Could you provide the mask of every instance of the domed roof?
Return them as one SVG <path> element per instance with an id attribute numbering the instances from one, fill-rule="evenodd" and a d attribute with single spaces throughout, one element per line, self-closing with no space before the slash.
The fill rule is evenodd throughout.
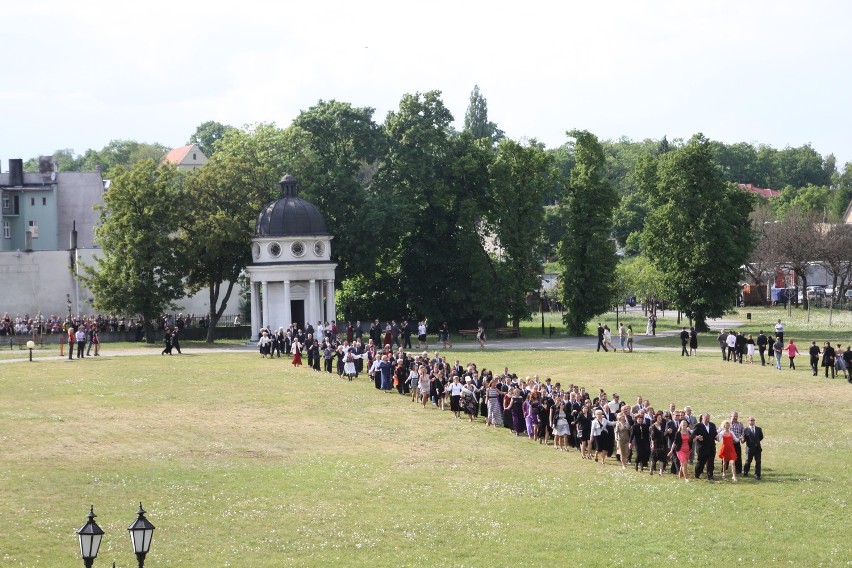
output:
<path id="1" fill-rule="evenodd" d="M 301 198 L 296 196 L 297 179 L 291 175 L 287 174 L 281 179 L 282 197 L 276 201 L 269 203 L 260 213 L 257 218 L 255 235 L 259 237 L 305 235 L 324 235 L 328 234 L 323 216 L 315 205 Z"/>

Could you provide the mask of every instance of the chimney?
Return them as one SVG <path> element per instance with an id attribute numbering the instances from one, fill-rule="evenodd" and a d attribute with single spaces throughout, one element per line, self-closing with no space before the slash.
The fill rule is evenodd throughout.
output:
<path id="1" fill-rule="evenodd" d="M 23 159 L 9 159 L 9 185 L 15 187 L 19 187 L 23 185 Z"/>

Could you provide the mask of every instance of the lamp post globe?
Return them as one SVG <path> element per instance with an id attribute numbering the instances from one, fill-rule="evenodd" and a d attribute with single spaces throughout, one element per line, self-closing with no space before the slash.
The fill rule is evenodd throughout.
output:
<path id="1" fill-rule="evenodd" d="M 155 527 L 144 516 L 146 512 L 143 508 L 141 501 L 137 513 L 138 517 L 128 528 L 130 535 L 132 545 L 137 558 L 139 568 L 143 568 L 145 557 L 149 551 L 153 534 Z"/>
<path id="2" fill-rule="evenodd" d="M 32 362 L 32 351 L 35 346 L 35 345 L 34 341 L 30 340 L 28 341 L 27 342 L 27 347 L 29 350 L 29 361 Z"/>
<path id="3" fill-rule="evenodd" d="M 90 512 L 87 516 L 88 519 L 84 526 L 76 531 L 79 539 L 81 557 L 86 568 L 91 568 L 94 560 L 97 556 L 102 537 L 104 532 L 94 520 L 96 516 L 93 511 L 93 506 L 90 506 Z"/>

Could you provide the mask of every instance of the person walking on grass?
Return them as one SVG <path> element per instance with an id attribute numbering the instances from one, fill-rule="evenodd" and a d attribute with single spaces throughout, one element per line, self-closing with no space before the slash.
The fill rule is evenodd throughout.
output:
<path id="1" fill-rule="evenodd" d="M 795 370 L 795 358 L 799 351 L 792 338 L 789 338 L 787 346 L 783 347 L 787 352 L 789 360 L 789 370 Z"/>
<path id="2" fill-rule="evenodd" d="M 772 346 L 776 362 L 776 368 L 779 372 L 781 369 L 781 358 L 784 347 L 783 343 L 781 339 L 776 337 L 776 339 Z"/>
<path id="3" fill-rule="evenodd" d="M 669 457 L 676 458 L 679 464 L 678 471 L 678 477 L 683 479 L 688 483 L 688 467 L 692 444 L 691 435 L 689 431 L 690 423 L 682 419 L 679 425 L 677 434 L 674 439 L 674 442 L 669 453 Z"/>

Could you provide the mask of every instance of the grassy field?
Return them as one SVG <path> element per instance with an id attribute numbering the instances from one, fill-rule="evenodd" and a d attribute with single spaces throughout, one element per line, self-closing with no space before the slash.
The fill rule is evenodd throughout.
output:
<path id="1" fill-rule="evenodd" d="M 476 423 L 452 419 L 451 413 L 417 406 L 407 398 L 379 392 L 363 379 L 352 383 L 246 353 L 200 352 L 179 357 L 141 356 L 4 364 L 0 394 L 0 504 L 12 529 L 0 530 L 0 566 L 74 566 L 80 563 L 74 530 L 83 524 L 91 503 L 106 534 L 96 566 L 132 565 L 127 529 L 141 500 L 157 528 L 146 566 L 406 566 L 544 566 L 561 557 L 592 566 L 638 566 L 661 562 L 710 566 L 750 565 L 847 566 L 852 560 L 850 542 L 841 536 L 849 517 L 851 426 L 844 418 L 852 408 L 849 383 L 716 361 L 715 352 L 686 360 L 669 351 L 622 354 L 530 351 L 452 350 L 450 357 L 524 374 L 537 374 L 622 394 L 630 402 L 640 393 L 660 408 L 671 401 L 711 412 L 717 425 L 733 410 L 756 415 L 765 432 L 764 480 L 715 483 L 636 474 L 610 462 L 604 467 Z"/>

